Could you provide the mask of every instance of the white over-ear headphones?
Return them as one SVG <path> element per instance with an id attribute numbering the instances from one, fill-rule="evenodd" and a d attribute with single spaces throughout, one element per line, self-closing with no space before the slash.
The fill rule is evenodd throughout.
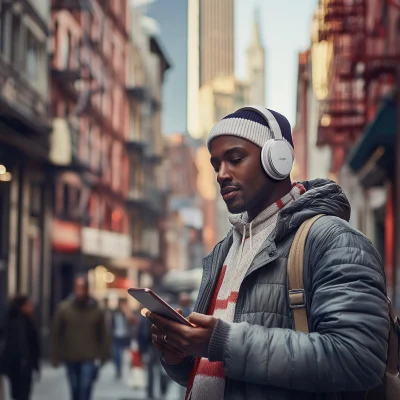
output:
<path id="1" fill-rule="evenodd" d="M 257 106 L 247 106 L 240 109 L 241 110 L 249 110 L 254 111 L 264 117 L 271 132 L 274 139 L 269 139 L 262 148 L 261 155 L 261 161 L 264 169 L 268 176 L 275 180 L 282 180 L 289 176 L 293 165 L 293 153 L 288 143 L 284 140 L 278 123 L 272 113 L 267 109 Z"/>

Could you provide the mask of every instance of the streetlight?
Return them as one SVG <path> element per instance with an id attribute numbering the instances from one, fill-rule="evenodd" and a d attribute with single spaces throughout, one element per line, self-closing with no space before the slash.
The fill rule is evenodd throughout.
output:
<path id="1" fill-rule="evenodd" d="M 0 181 L 5 182 L 10 182 L 12 179 L 12 174 L 9 172 L 3 172 L 5 173 L 0 173 Z"/>
<path id="2" fill-rule="evenodd" d="M 0 165 L 0 175 L 2 175 L 6 173 L 6 167 L 4 165 Z"/>

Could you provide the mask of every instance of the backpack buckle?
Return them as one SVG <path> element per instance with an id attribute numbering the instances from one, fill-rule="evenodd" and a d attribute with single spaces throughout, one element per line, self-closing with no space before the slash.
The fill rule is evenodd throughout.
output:
<path id="1" fill-rule="evenodd" d="M 305 290 L 303 289 L 292 289 L 288 291 L 289 293 L 289 307 L 292 309 L 305 308 L 306 306 L 306 297 Z"/>

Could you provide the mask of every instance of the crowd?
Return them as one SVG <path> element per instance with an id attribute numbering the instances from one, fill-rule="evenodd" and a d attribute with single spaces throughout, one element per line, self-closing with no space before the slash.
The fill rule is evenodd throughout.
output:
<path id="1" fill-rule="evenodd" d="M 54 316 L 51 338 L 51 363 L 54 368 L 64 365 L 72 400 L 90 400 L 101 367 L 111 359 L 115 367 L 115 380 L 122 380 L 124 365 L 123 361 L 125 353 L 129 353 L 131 359 L 130 368 L 147 370 L 145 374 L 132 374 L 132 386 L 145 387 L 149 399 L 153 399 L 156 382 L 161 383 L 158 391 L 164 396 L 168 388 L 169 379 L 165 373 L 161 373 L 161 366 L 158 355 L 151 345 L 152 336 L 149 321 L 130 309 L 126 298 L 120 298 L 115 309 L 110 308 L 107 298 L 102 305 L 90 295 L 87 277 L 83 275 L 75 278 L 73 293 L 60 304 Z M 8 378 L 12 400 L 30 400 L 32 391 L 32 383 L 40 378 L 41 354 L 39 333 L 34 321 L 34 306 L 28 296 L 17 295 L 10 302 L 7 314 L 2 320 L 0 330 L 0 374 Z M 179 304 L 187 316 L 190 312 L 190 298 L 185 292 L 179 296 Z M 161 376 L 155 379 L 157 372 Z M 138 346 L 132 346 L 136 342 Z"/>

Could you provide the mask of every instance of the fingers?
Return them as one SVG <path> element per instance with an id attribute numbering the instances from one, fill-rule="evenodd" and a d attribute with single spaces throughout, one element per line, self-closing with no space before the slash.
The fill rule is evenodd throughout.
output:
<path id="1" fill-rule="evenodd" d="M 189 322 L 196 325 L 196 326 L 200 326 L 206 328 L 210 328 L 214 326 L 215 324 L 215 320 L 212 316 L 208 316 L 206 315 L 193 312 L 188 318 Z"/>
<path id="2" fill-rule="evenodd" d="M 164 336 L 166 335 L 158 329 L 155 325 L 152 325 L 151 329 L 153 342 L 156 346 L 157 348 L 161 347 L 164 349 L 160 351 L 165 351 L 166 349 L 176 354 L 182 354 L 182 351 L 169 342 L 168 335 Z M 164 341 L 165 337 L 167 340 L 167 342 Z"/>
<path id="3" fill-rule="evenodd" d="M 154 313 L 149 313 L 145 315 L 147 316 L 147 318 L 163 332 L 173 332 L 179 334 L 185 333 L 187 329 L 193 329 L 189 327 L 178 322 L 173 321 Z"/>
<path id="4" fill-rule="evenodd" d="M 164 352 L 168 351 L 173 354 L 176 355 L 184 357 L 184 353 L 180 350 L 172 345 L 171 343 L 167 342 L 166 342 L 161 338 L 160 337 L 153 334 L 152 336 L 152 340 L 154 347 L 156 347 L 159 351 Z"/>

